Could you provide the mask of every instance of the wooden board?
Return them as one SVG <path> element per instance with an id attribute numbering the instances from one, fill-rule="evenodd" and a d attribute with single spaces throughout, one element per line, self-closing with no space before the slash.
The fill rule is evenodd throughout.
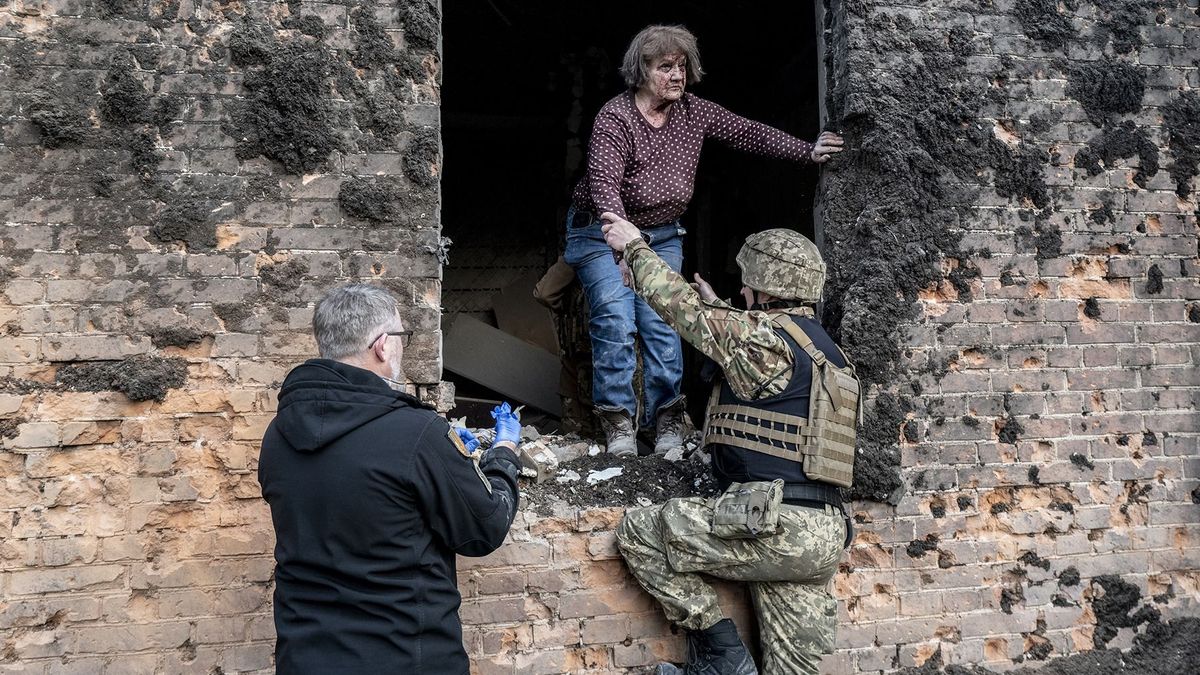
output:
<path id="1" fill-rule="evenodd" d="M 445 369 L 482 385 L 511 399 L 511 403 L 529 405 L 561 418 L 561 401 L 558 395 L 561 364 L 557 356 L 467 315 L 445 317 L 443 328 L 443 356 Z"/>

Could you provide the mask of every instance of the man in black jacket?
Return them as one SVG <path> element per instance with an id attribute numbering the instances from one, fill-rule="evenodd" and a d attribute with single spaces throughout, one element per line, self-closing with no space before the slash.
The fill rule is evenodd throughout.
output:
<path id="1" fill-rule="evenodd" d="M 469 671 L 458 613 L 461 598 L 456 585 L 455 555 L 483 556 L 500 547 L 514 518 L 518 502 L 516 445 L 521 425 L 511 413 L 498 414 L 496 442 L 486 453 L 477 452 L 468 431 L 461 435 L 431 409 L 401 391 L 401 360 L 406 337 L 394 298 L 383 288 L 358 283 L 331 290 L 316 305 L 312 326 L 321 358 L 309 360 L 289 373 L 280 392 L 277 416 L 264 435 L 258 475 L 276 532 L 274 616 L 277 633 L 276 662 L 277 673 L 428 673 L 464 675 Z"/>

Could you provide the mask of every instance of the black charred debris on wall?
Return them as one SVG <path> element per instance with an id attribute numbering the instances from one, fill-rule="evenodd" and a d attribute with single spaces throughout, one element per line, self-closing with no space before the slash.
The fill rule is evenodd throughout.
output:
<path id="1" fill-rule="evenodd" d="M 895 501 L 903 487 L 899 474 L 899 430 L 912 406 L 909 396 L 921 394 L 917 374 L 904 372 L 900 364 L 904 327 L 920 319 L 918 293 L 948 280 L 961 302 L 969 301 L 971 282 L 980 275 L 971 258 L 988 252 L 963 249 L 958 219 L 969 216 L 971 199 L 981 174 L 992 175 L 992 189 L 1042 215 L 1052 201 L 1042 173 L 1049 152 L 1027 138 L 1011 145 L 997 138 L 990 128 L 976 123 L 988 102 L 1002 100 L 1004 92 L 969 76 L 966 63 L 973 50 L 970 31 L 917 25 L 904 14 L 869 13 L 869 2 L 829 3 L 842 5 L 843 14 L 827 10 L 830 127 L 843 130 L 850 148 L 827 166 L 823 191 L 826 254 L 830 269 L 825 317 L 836 332 L 866 384 L 895 394 L 875 396 L 861 433 L 853 497 Z M 896 65 L 897 77 L 880 78 L 870 75 L 875 53 L 905 51 L 911 56 Z"/>
<path id="2" fill-rule="evenodd" d="M 173 143 L 193 144 L 196 131 L 180 124 L 222 113 L 221 128 L 237 145 L 238 159 L 265 156 L 293 175 L 321 169 L 335 150 L 357 152 L 387 149 L 403 151 L 405 177 L 367 179 L 389 197 L 386 203 L 364 206 L 370 194 L 340 201 L 350 221 L 406 223 L 392 214 L 418 204 L 426 212 L 434 211 L 441 141 L 428 116 L 404 117 L 409 104 L 434 105 L 439 21 L 437 3 L 421 0 L 404 5 L 405 49 L 396 48 L 376 17 L 379 10 L 372 2 L 358 2 L 350 11 L 351 33 L 336 46 L 323 41 L 328 32 L 320 16 L 302 15 L 299 1 L 265 8 L 218 2 L 209 18 L 194 18 L 177 27 L 204 44 L 196 51 L 212 67 L 199 76 L 207 87 L 226 87 L 239 72 L 245 86 L 242 97 L 220 97 L 223 106 L 180 89 L 180 61 L 147 32 L 122 43 L 101 43 L 68 24 L 20 41 L 5 53 L 8 72 L 22 84 L 23 109 L 36 143 L 47 149 L 85 149 L 85 161 L 69 175 L 71 192 L 61 198 L 84 197 L 74 211 L 76 235 L 62 238 L 67 252 L 102 252 L 123 255 L 136 288 L 127 299 L 126 315 L 177 305 L 174 299 L 156 290 L 154 273 L 145 271 L 129 241 L 144 227 L 147 243 L 167 251 L 205 252 L 219 247 L 218 224 L 235 220 L 252 202 L 285 199 L 291 186 L 279 170 L 259 174 L 225 169 L 181 173 L 164 162 L 176 161 Z M 11 380 L 0 385 L 6 391 L 119 391 L 133 400 L 158 400 L 187 380 L 184 360 L 146 354 L 118 360 L 59 363 L 56 383 Z M 261 291 L 240 302 L 216 307 L 211 325 L 182 326 L 138 319 L 138 328 L 159 349 L 187 349 L 211 337 L 214 326 L 252 329 L 280 297 L 291 302 L 308 269 L 301 261 L 283 259 L 260 265 Z M 173 19 L 178 3 L 168 3 L 160 12 L 119 0 L 103 0 L 97 8 L 103 17 L 150 18 L 151 28 L 160 29 Z M 63 77 L 42 77 L 53 70 L 35 68 L 42 60 L 75 64 Z M 43 196 L 35 183 L 14 196 L 24 202 Z M 17 266 L 30 252 L 5 251 L 4 265 Z M 163 271 L 171 275 L 187 274 L 182 266 L 168 261 Z M 229 35 L 212 31 L 218 21 L 236 26 Z M 82 40 L 87 46 L 87 69 L 75 48 Z M 0 284 L 12 274 L 0 270 Z"/>
<path id="3" fill-rule="evenodd" d="M 56 374 L 57 382 L 69 389 L 80 391 L 119 391 L 133 401 L 164 400 L 169 390 L 184 386 L 187 378 L 187 365 L 185 360 L 175 357 L 160 357 L 140 355 L 126 358 L 120 361 L 98 361 L 70 363 L 59 368 Z"/>
<path id="4" fill-rule="evenodd" d="M 1149 71 L 1127 59 L 1144 45 L 1140 26 L 1152 24 L 1159 4 L 1153 0 L 1081 2 L 1077 0 L 1017 0 L 1012 11 L 1027 36 L 1053 56 L 1047 63 L 1000 57 L 998 68 L 988 77 L 973 76 L 967 59 L 975 54 L 970 30 L 918 24 L 906 13 L 887 11 L 870 0 L 825 0 L 828 128 L 841 130 L 847 139 L 847 150 L 827 165 L 822 191 L 825 252 L 830 269 L 825 316 L 873 393 L 892 392 L 873 399 L 860 440 L 853 497 L 894 500 L 902 490 L 898 446 L 907 413 L 921 413 L 922 374 L 937 378 L 946 371 L 931 367 L 922 372 L 901 366 L 905 327 L 921 320 L 917 293 L 949 282 L 958 302 L 969 302 L 971 283 L 979 273 L 969 261 L 988 252 L 963 249 L 961 220 L 971 217 L 972 197 L 988 187 L 1013 201 L 1025 223 L 1013 229 L 1016 245 L 1044 260 L 1064 256 L 1062 225 L 1070 226 L 1070 218 L 1054 215 L 1061 191 L 1048 186 L 1043 174 L 1051 165 L 1062 165 L 1061 155 L 1042 135 L 1057 120 L 1045 110 L 1029 110 L 1027 120 L 1002 119 L 1013 80 L 1046 76 L 1045 67 L 1067 82 L 1067 94 L 1078 102 L 1098 132 L 1075 157 L 1074 167 L 1092 176 L 1136 157 L 1135 185 L 1144 189 L 1160 168 L 1159 150 L 1149 133 L 1127 117 L 1143 109 Z M 1190 194 L 1200 161 L 1200 95 L 1189 90 L 1173 97 L 1164 110 L 1164 131 L 1173 159 L 1169 167 L 1181 197 Z M 1074 44 L 1095 46 L 1111 54 L 1091 61 L 1068 61 L 1067 48 Z M 1009 415 L 997 429 L 1002 442 L 1015 442 L 1021 426 Z M 1072 21 L 1077 11 L 1089 11 L 1095 27 L 1081 34 Z M 1091 214 L 1091 218 L 1115 219 L 1111 202 Z M 1098 318 L 1099 309 L 1092 300 L 1084 307 L 1088 318 Z M 894 75 L 880 78 L 873 71 L 883 63 Z M 1007 272 L 1007 285 L 1026 282 Z M 995 125 L 979 123 L 997 116 Z"/>

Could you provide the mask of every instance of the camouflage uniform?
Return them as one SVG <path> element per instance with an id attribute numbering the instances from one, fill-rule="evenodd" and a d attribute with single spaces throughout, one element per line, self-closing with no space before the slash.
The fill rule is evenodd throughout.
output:
<path id="1" fill-rule="evenodd" d="M 783 505 L 780 520 L 782 533 L 759 539 L 722 539 L 709 533 L 714 499 L 685 498 L 646 508 L 629 510 L 617 531 L 618 545 L 638 583 L 660 601 L 668 618 L 688 630 L 702 630 L 723 618 L 714 589 L 698 574 L 748 582 L 759 621 L 763 673 L 817 673 L 822 654 L 832 653 L 838 607 L 828 588 L 842 553 L 846 534 L 844 516 L 832 506 L 820 509 Z M 644 243 L 637 239 L 625 249 L 636 292 L 691 344 L 720 365 L 732 389 L 742 398 L 755 399 L 776 395 L 789 383 L 795 358 L 766 311 L 739 311 L 722 301 L 704 302 L 690 285 L 656 256 Z"/>

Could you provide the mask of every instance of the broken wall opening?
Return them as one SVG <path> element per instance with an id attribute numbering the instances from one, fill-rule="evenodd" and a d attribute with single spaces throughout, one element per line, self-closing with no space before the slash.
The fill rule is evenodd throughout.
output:
<path id="1" fill-rule="evenodd" d="M 443 233 L 454 241 L 450 264 L 444 269 L 443 306 L 446 316 L 466 315 L 495 326 L 494 297 L 508 286 L 526 287 L 553 263 L 562 251 L 563 221 L 573 187 L 583 174 L 592 119 L 602 105 L 625 88 L 617 71 L 628 42 L 642 27 L 654 23 L 684 24 L 697 35 L 706 78 L 689 90 L 741 114 L 810 140 L 820 132 L 817 39 L 813 8 L 808 3 L 707 1 L 684 4 L 652 1 L 593 4 L 497 0 L 486 3 L 446 3 L 443 30 L 444 74 L 442 116 L 445 160 L 443 178 Z M 740 283 L 734 255 L 747 234 L 773 227 L 790 227 L 812 236 L 813 201 L 818 174 L 814 167 L 751 156 L 709 142 L 700 163 L 693 202 L 682 220 L 687 228 L 684 273 L 701 272 L 723 296 L 736 296 Z M 583 345 L 564 345 L 577 361 L 586 356 L 586 321 L 581 300 L 568 307 L 564 320 L 575 328 L 560 333 Z M 699 355 L 689 349 L 685 385 L 696 416 L 707 393 L 697 376 Z M 465 398 L 495 394 L 448 371 L 445 375 Z M 587 397 L 591 388 L 585 374 L 567 386 Z M 568 417 L 588 407 L 568 405 Z"/>

